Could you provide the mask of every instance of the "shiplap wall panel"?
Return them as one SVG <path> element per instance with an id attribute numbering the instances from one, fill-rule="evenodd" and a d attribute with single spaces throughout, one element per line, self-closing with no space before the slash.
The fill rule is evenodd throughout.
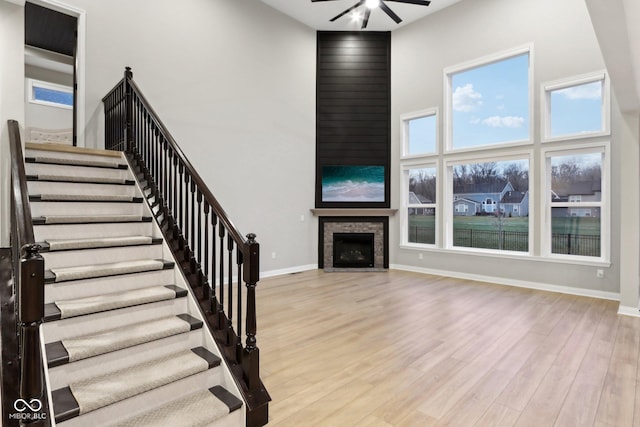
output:
<path id="1" fill-rule="evenodd" d="M 323 166 L 334 165 L 379 165 L 385 167 L 386 194 L 384 203 L 370 203 L 371 207 L 389 207 L 390 134 L 390 32 L 318 32 L 317 52 L 316 151 L 316 207 L 337 207 L 345 204 L 323 203 L 321 199 L 321 174 Z M 361 203 L 356 205 L 367 207 Z"/>

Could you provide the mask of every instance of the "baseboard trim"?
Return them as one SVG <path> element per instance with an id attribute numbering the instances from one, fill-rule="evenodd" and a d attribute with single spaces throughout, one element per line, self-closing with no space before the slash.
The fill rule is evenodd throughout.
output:
<path id="1" fill-rule="evenodd" d="M 433 269 L 404 265 L 392 264 L 389 268 L 398 270 L 421 273 L 463 279 L 495 284 L 518 287 L 560 293 L 608 300 L 619 301 L 621 297 L 619 293 L 578 288 L 542 283 L 488 276 Z"/>
<path id="2" fill-rule="evenodd" d="M 640 311 L 637 307 L 620 305 L 618 310 L 618 314 L 627 316 L 636 317 L 640 317 Z"/>
<path id="3" fill-rule="evenodd" d="M 264 271 L 260 273 L 260 277 L 263 278 L 273 277 L 285 275 L 290 274 L 298 273 L 311 270 L 318 269 L 318 264 L 307 264 L 309 265 L 296 266 L 283 269 Z"/>

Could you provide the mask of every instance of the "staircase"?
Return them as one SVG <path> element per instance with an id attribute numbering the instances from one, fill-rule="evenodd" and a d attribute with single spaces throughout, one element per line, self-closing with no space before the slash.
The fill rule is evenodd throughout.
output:
<path id="1" fill-rule="evenodd" d="M 45 262 L 44 322 L 41 328 L 45 351 L 47 385 L 52 417 L 58 426 L 184 426 L 188 425 L 245 426 L 246 416 L 240 391 L 202 316 L 201 305 L 190 291 L 187 282 L 162 233 L 147 202 L 150 191 L 141 187 L 126 157 L 120 152 L 84 149 L 53 145 L 28 143 L 25 152 L 25 165 L 35 240 L 40 244 Z"/>

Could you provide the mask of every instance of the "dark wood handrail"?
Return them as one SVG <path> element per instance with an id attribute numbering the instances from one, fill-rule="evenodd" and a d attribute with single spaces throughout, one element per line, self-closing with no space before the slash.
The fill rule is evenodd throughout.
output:
<path id="1" fill-rule="evenodd" d="M 8 120 L 9 139 L 11 156 L 11 205 L 11 235 L 14 287 L 15 315 L 12 325 L 2 324 L 3 345 L 15 348 L 19 354 L 19 362 L 12 376 L 19 378 L 19 382 L 12 387 L 18 386 L 18 390 L 8 390 L 3 383 L 4 392 L 9 391 L 11 397 L 28 402 L 38 400 L 41 404 L 39 414 L 29 414 L 28 424 L 35 426 L 49 425 L 49 419 L 46 415 L 49 406 L 46 399 L 43 355 L 41 349 L 40 328 L 44 315 L 44 260 L 39 252 L 41 248 L 35 241 L 32 218 L 30 209 L 27 182 L 19 124 L 14 120 Z M 5 365 L 3 359 L 3 367 L 7 368 L 9 364 Z M 10 398 L 5 394 L 4 399 Z M 8 328 L 10 333 L 5 333 Z"/>
<path id="2" fill-rule="evenodd" d="M 183 164 L 191 178 L 195 180 L 195 184 L 202 193 L 204 198 L 209 204 L 218 216 L 219 220 L 223 222 L 228 232 L 232 235 L 234 240 L 238 243 L 246 243 L 246 239 L 241 235 L 221 205 L 210 190 L 195 168 L 188 159 L 162 121 L 158 119 L 158 115 L 152 107 L 133 79 L 127 77 L 128 83 L 132 88 L 146 109 L 150 114 L 150 118 L 153 122 L 161 131 L 173 150 L 178 155 L 179 161 Z"/>
<path id="3" fill-rule="evenodd" d="M 14 120 L 8 120 L 9 135 L 11 156 L 12 190 L 12 194 L 15 212 L 15 218 L 17 222 L 18 240 L 22 246 L 35 243 L 32 219 L 29 202 L 25 168 L 19 126 L 18 122 Z"/>
<path id="4" fill-rule="evenodd" d="M 268 422 L 268 404 L 270 398 L 260 378 L 259 351 L 257 345 L 256 290 L 259 279 L 259 245 L 254 234 L 247 234 L 245 238 L 238 230 L 134 81 L 131 69 L 127 66 L 123 78 L 103 99 L 105 110 L 105 149 L 125 151 L 146 187 L 149 201 L 165 238 L 199 303 L 204 318 L 229 366 L 247 405 L 247 426 L 260 426 Z M 247 336 L 243 344 L 243 333 Z"/>

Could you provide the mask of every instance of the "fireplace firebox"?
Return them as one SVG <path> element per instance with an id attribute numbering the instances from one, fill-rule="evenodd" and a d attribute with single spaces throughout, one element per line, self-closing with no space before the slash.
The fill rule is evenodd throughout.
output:
<path id="1" fill-rule="evenodd" d="M 333 268 L 374 268 L 374 233 L 333 233 Z"/>

